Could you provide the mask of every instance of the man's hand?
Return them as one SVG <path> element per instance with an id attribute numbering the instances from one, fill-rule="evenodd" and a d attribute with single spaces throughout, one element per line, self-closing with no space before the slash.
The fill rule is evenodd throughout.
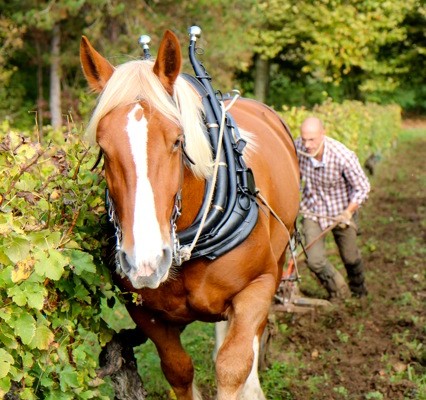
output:
<path id="1" fill-rule="evenodd" d="M 334 219 L 338 222 L 339 222 L 338 226 L 343 229 L 349 227 L 352 216 L 352 212 L 349 210 L 347 209 L 345 210 Z"/>

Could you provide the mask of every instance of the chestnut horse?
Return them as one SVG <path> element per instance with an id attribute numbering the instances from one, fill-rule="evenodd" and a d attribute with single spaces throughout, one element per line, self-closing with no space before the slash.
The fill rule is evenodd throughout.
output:
<path id="1" fill-rule="evenodd" d="M 177 194 L 181 189 L 181 214 L 175 223 L 178 232 L 191 225 L 203 203 L 206 181 L 211 176 L 214 163 L 212 152 L 206 135 L 200 96 L 180 74 L 182 58 L 179 42 L 171 31 L 165 31 L 156 60 L 134 60 L 115 67 L 94 49 L 86 37 L 82 38 L 80 52 L 82 68 L 90 88 L 101 94 L 87 130 L 103 151 L 105 176 L 119 231 L 120 244 L 117 250 L 117 264 L 121 270 L 115 277 L 122 291 L 137 293 L 139 302 L 130 301 L 125 305 L 141 332 L 154 342 L 159 354 L 164 374 L 179 399 L 200 399 L 194 380 L 194 369 L 191 358 L 182 347 L 180 335 L 185 326 L 196 320 L 207 322 L 227 321 L 228 328 L 215 357 L 218 400 L 249 399 L 264 399 L 257 372 L 259 341 L 266 324 L 271 301 L 280 281 L 286 250 L 299 208 L 299 174 L 297 157 L 291 136 L 278 116 L 268 107 L 253 100 L 239 98 L 230 111 L 248 145 L 244 154 L 245 161 L 253 172 L 262 201 L 257 197 L 259 211 L 256 225 L 246 239 L 236 247 L 213 260 L 206 257 L 193 258 L 176 267 L 173 263 L 173 234 L 171 224 Z"/>

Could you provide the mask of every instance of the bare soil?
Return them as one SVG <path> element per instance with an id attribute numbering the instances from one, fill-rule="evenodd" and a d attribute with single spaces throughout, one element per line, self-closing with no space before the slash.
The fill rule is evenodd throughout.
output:
<path id="1" fill-rule="evenodd" d="M 360 217 L 362 233 L 359 238 L 366 270 L 366 278 L 369 295 L 361 299 L 349 299 L 326 310 L 322 309 L 313 313 L 277 315 L 277 333 L 272 342 L 268 356 L 270 369 L 274 362 L 297 364 L 298 372 L 291 381 L 289 389 L 292 398 L 297 400 L 314 399 L 426 399 L 426 271 L 425 267 L 426 217 L 426 135 L 415 135 L 413 139 L 402 141 L 377 166 L 375 174 L 371 179 L 372 189 L 368 202 L 362 209 Z M 310 275 L 309 271 L 302 264 L 301 269 L 302 277 L 309 277 L 300 284 L 302 290 L 307 297 L 325 297 L 325 292 Z M 425 128 L 424 121 L 405 121 L 406 128 Z M 336 256 L 330 255 L 334 262 L 341 262 Z"/>

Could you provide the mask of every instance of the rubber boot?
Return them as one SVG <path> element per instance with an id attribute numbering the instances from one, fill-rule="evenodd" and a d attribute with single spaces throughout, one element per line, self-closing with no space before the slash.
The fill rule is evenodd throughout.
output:
<path id="1" fill-rule="evenodd" d="M 335 268 L 330 265 L 330 266 L 317 274 L 317 276 L 321 283 L 329 293 L 330 299 L 342 299 L 346 298 L 350 296 L 350 291 L 348 286 L 344 278 Z"/>
<path id="2" fill-rule="evenodd" d="M 365 284 L 364 272 L 364 268 L 362 260 L 360 260 L 354 264 L 345 264 L 346 269 L 349 283 L 349 287 L 352 293 L 352 297 L 362 297 L 368 294 Z"/>

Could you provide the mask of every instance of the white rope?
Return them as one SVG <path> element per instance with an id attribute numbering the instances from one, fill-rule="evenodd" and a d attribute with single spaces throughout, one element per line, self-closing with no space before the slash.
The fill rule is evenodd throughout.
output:
<path id="1" fill-rule="evenodd" d="M 209 210 L 210 210 L 217 179 L 218 170 L 220 163 L 220 157 L 222 150 L 222 146 L 225 124 L 226 113 L 234 104 L 240 95 L 240 93 L 238 90 L 234 90 L 235 95 L 230 103 L 226 108 L 224 102 L 220 101 L 220 105 L 222 113 L 221 118 L 218 142 L 218 145 L 212 178 L 212 182 L 210 190 L 207 198 L 207 202 L 208 206 L 205 208 L 199 227 L 195 236 L 191 244 L 192 245 L 182 246 L 180 250 L 182 261 L 186 261 L 190 259 L 193 249 L 194 249 L 203 229 Z"/>
<path id="2" fill-rule="evenodd" d="M 321 150 L 324 144 L 325 139 L 323 139 L 316 151 L 312 154 L 305 152 L 301 150 L 298 150 L 298 153 L 310 158 L 313 158 L 317 156 Z"/>
<path id="3" fill-rule="evenodd" d="M 288 237 L 288 243 L 289 245 L 295 271 L 296 277 L 298 280 L 300 277 L 297 265 L 297 257 L 296 253 L 295 244 L 293 240 L 287 227 L 282 220 L 278 215 L 272 208 L 267 201 L 261 194 L 259 189 L 257 187 L 256 189 L 256 197 L 260 199 L 264 205 L 268 208 L 271 213 L 276 219 L 283 227 Z"/>
<path id="4" fill-rule="evenodd" d="M 309 216 L 318 218 L 322 218 L 327 219 L 331 221 L 338 222 L 345 225 L 350 226 L 351 226 L 357 230 L 358 229 L 356 225 L 350 220 L 346 221 L 348 222 L 343 222 L 338 218 L 320 214 L 312 212 L 306 211 L 301 211 L 300 214 L 303 214 L 301 215 L 310 217 Z"/>

